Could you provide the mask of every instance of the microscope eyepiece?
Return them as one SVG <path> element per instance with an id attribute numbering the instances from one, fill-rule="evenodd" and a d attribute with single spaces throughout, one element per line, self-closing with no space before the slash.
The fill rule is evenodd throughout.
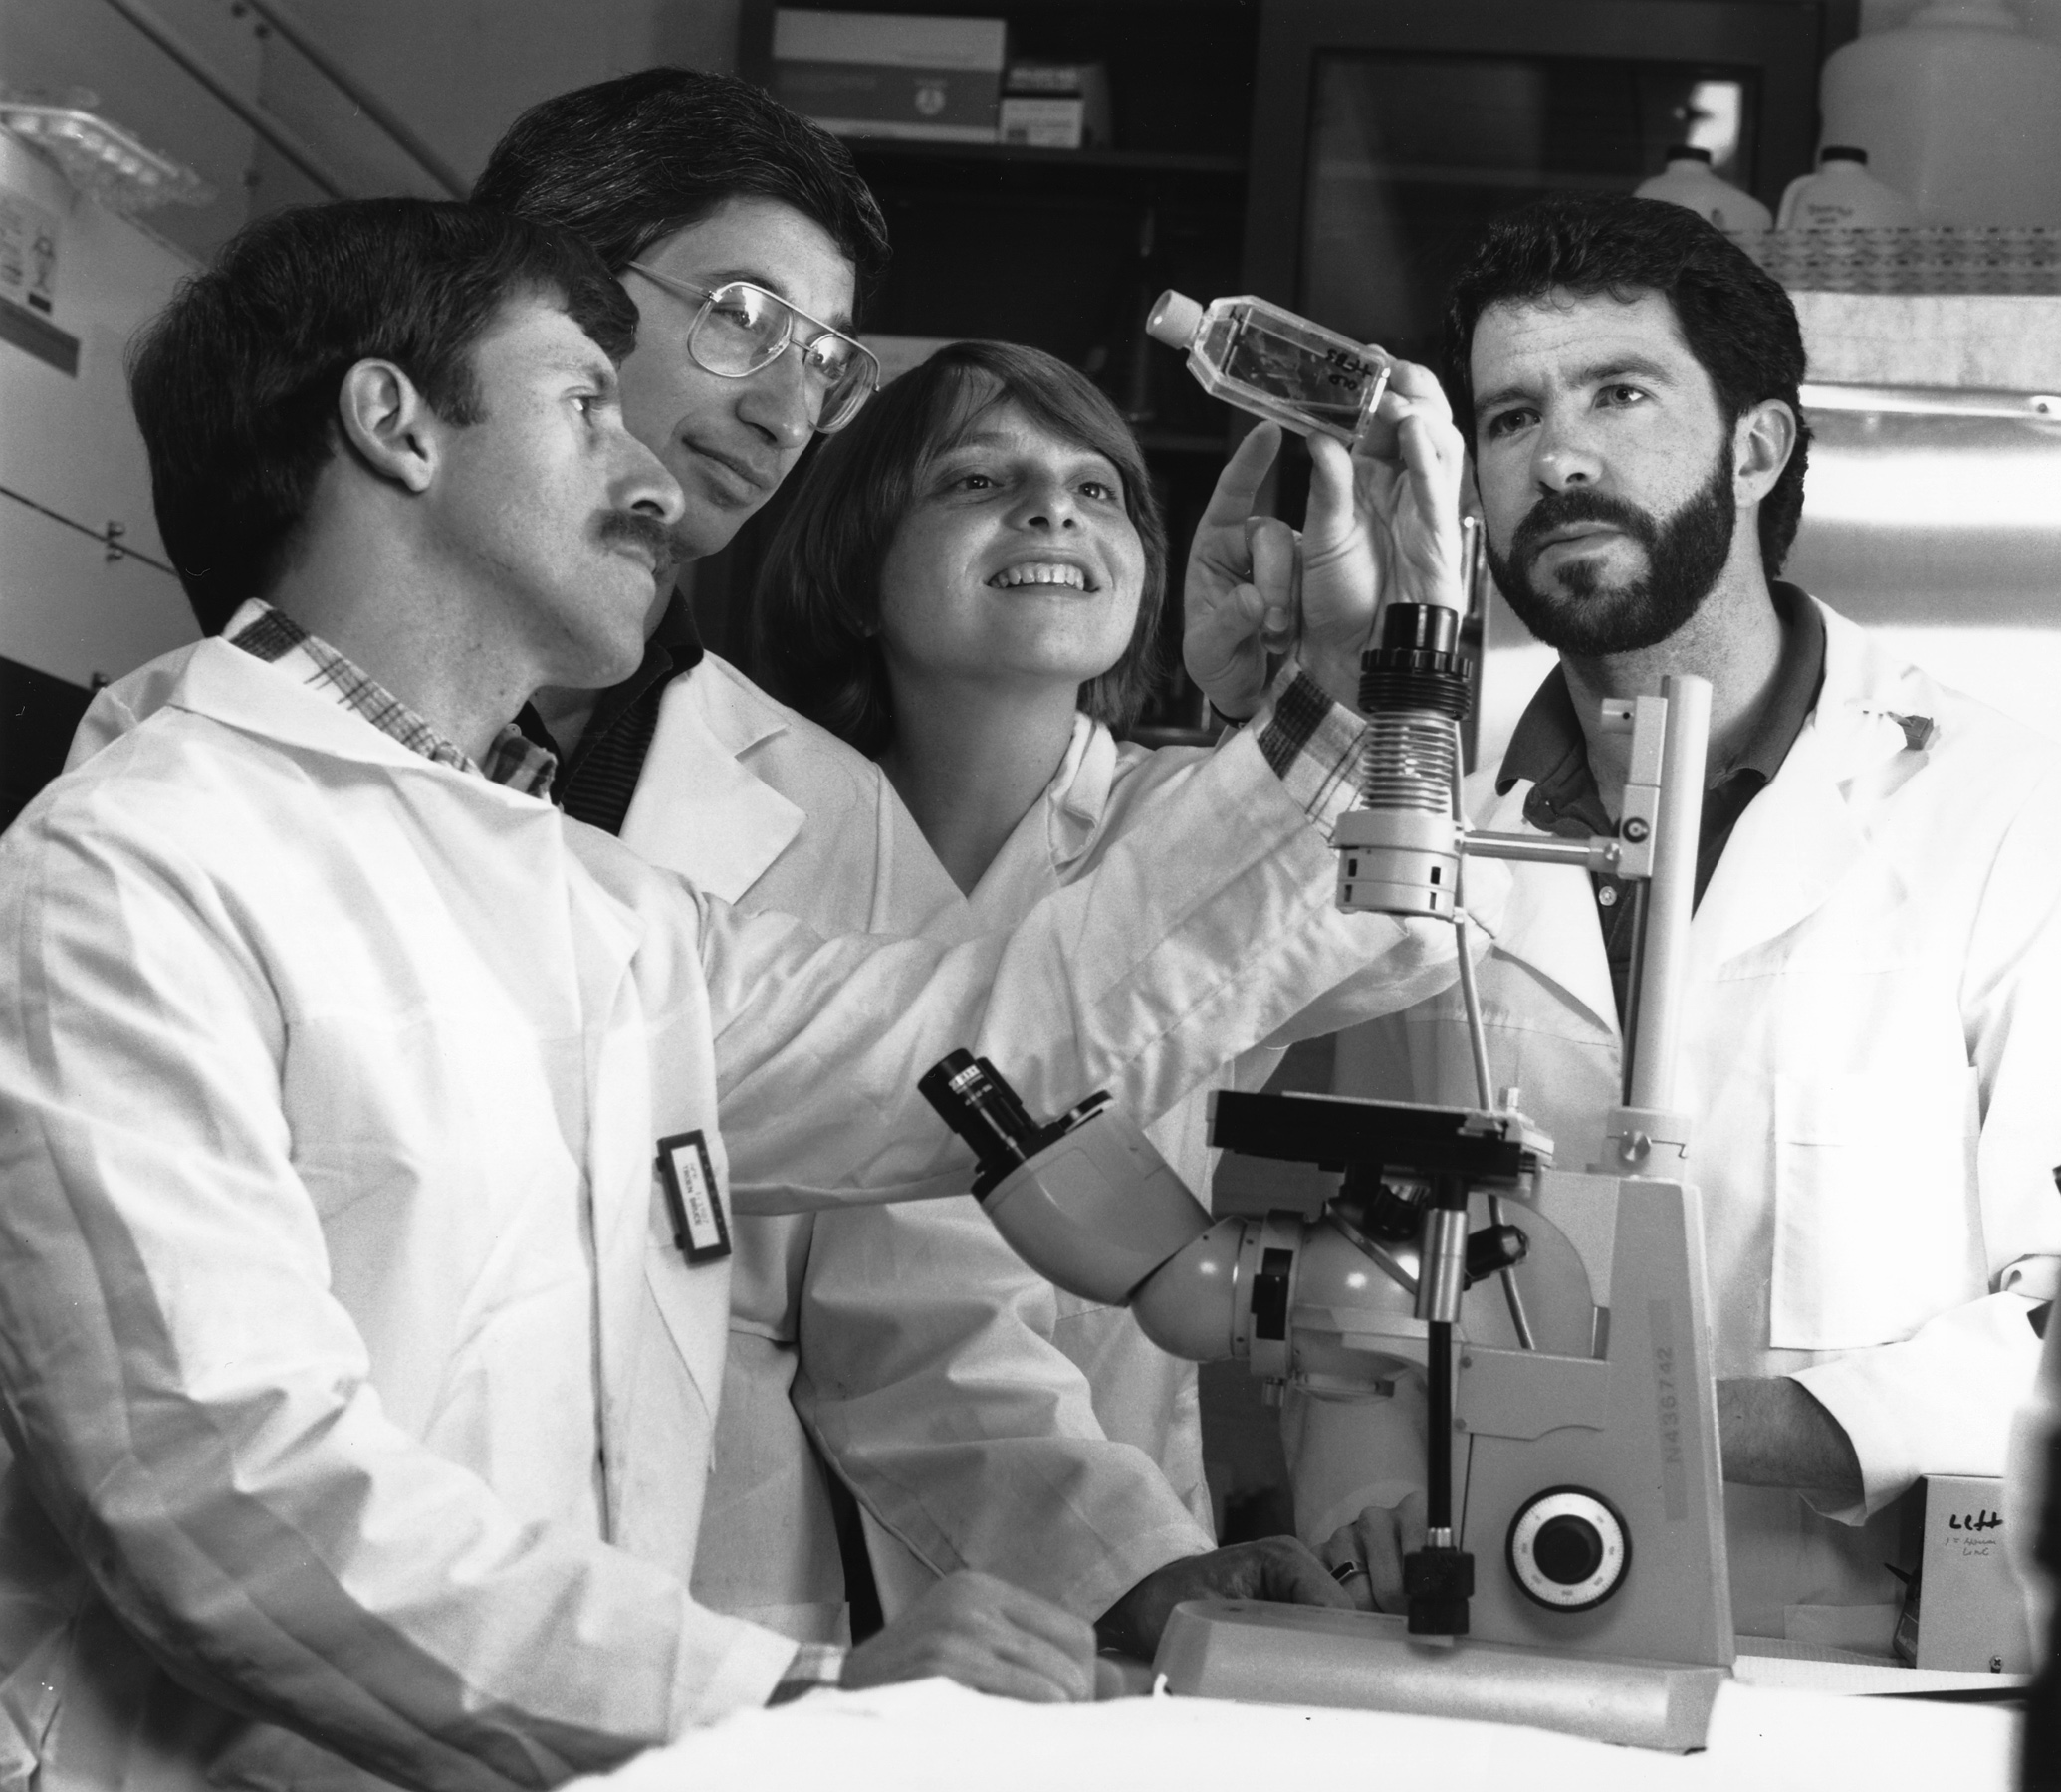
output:
<path id="1" fill-rule="evenodd" d="M 990 1061 L 959 1049 L 949 1053 L 919 1080 L 918 1089 L 948 1125 L 975 1153 L 980 1170 L 971 1192 L 983 1199 L 1024 1163 L 1101 1111 L 1111 1100 L 1108 1090 L 1094 1092 L 1049 1124 L 1040 1125 L 1025 1106 L 1015 1090 Z"/>
<path id="2" fill-rule="evenodd" d="M 917 1087 L 950 1128 L 974 1151 L 980 1169 L 973 1193 L 983 1197 L 1036 1151 L 1044 1143 L 1043 1133 L 1007 1082 L 989 1061 L 960 1049 L 947 1054 L 920 1079 Z"/>

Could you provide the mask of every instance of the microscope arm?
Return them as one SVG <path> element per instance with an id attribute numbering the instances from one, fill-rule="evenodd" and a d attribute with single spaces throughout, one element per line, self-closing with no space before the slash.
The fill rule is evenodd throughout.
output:
<path id="1" fill-rule="evenodd" d="M 994 1226 L 1024 1260 L 1058 1287 L 1106 1305 L 1130 1305 L 1146 1335 L 1170 1354 L 1204 1362 L 1232 1355 L 1237 1264 L 1247 1223 L 1237 1219 L 1216 1222 L 1128 1116 L 1104 1107 L 1003 1180 L 984 1204 Z"/>
<path id="2" fill-rule="evenodd" d="M 1252 1221 L 1230 1217 L 1219 1222 L 1156 1269 L 1130 1296 L 1130 1310 L 1147 1337 L 1172 1356 L 1199 1362 L 1215 1361 L 1234 1355 L 1239 1318 L 1237 1267 Z"/>
<path id="3" fill-rule="evenodd" d="M 1171 1355 L 1201 1363 L 1237 1356 L 1274 1380 L 1296 1373 L 1295 1289 L 1311 1300 L 1313 1367 L 1333 1391 L 1382 1392 L 1404 1361 L 1423 1362 L 1423 1326 L 1410 1319 L 1415 1297 L 1415 1247 L 1397 1246 L 1408 1263 L 1332 1223 L 1311 1224 L 1295 1214 L 1214 1220 L 1134 1122 L 1098 1095 L 1047 1126 L 1035 1122 L 992 1065 L 955 1051 L 926 1075 L 920 1086 L 942 1118 L 974 1148 L 982 1166 L 973 1191 L 1002 1236 L 1031 1268 L 1066 1291 L 1106 1305 L 1129 1306 L 1145 1334 Z"/>

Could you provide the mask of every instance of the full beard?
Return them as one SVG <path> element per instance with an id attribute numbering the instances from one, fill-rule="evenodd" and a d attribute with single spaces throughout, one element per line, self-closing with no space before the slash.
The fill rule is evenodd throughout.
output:
<path id="1" fill-rule="evenodd" d="M 1624 500 L 1578 486 L 1540 498 L 1514 532 L 1506 558 L 1489 543 L 1486 552 L 1494 580 L 1516 615 L 1539 641 L 1577 658 L 1597 658 L 1643 650 L 1669 638 L 1689 620 L 1713 590 L 1729 557 L 1737 519 L 1728 442 L 1704 486 L 1664 521 Z M 1552 589 L 1533 583 L 1532 572 L 1545 536 L 1569 523 L 1602 522 L 1640 544 L 1646 555 L 1646 575 L 1619 583 L 1605 583 L 1593 559 L 1574 559 L 1559 569 Z"/>

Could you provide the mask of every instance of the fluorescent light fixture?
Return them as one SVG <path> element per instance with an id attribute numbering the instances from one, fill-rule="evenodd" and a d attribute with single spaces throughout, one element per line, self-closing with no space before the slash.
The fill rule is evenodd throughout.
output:
<path id="1" fill-rule="evenodd" d="M 2023 392 L 1945 387 L 1881 386 L 1805 381 L 1798 390 L 1805 411 L 1844 412 L 1902 417 L 1929 416 L 2034 421 L 2061 421 L 2061 393 Z"/>
<path id="2" fill-rule="evenodd" d="M 84 108 L 0 99 L 0 123 L 56 161 L 74 187 L 122 212 L 139 212 L 170 202 L 204 207 L 217 195 L 193 170 L 146 146 L 125 128 Z"/>
<path id="3" fill-rule="evenodd" d="M 2032 445 L 2015 452 L 1996 449 L 1970 453 L 1951 448 L 1911 445 L 1889 453 L 1841 452 L 1836 447 L 1812 456 L 1806 480 L 1806 515 L 1810 520 L 1870 526 L 1886 530 L 2055 530 L 2061 527 L 2061 454 Z"/>

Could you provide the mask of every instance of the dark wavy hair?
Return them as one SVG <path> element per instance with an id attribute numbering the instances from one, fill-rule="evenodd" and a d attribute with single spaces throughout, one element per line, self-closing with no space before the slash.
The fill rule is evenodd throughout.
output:
<path id="1" fill-rule="evenodd" d="M 1474 434 L 1471 348 L 1479 319 L 1492 305 L 1534 302 L 1555 289 L 1627 300 L 1654 291 L 1668 299 L 1689 348 L 1712 380 L 1727 429 L 1751 406 L 1773 398 L 1786 404 L 1796 418 L 1797 438 L 1788 462 L 1757 511 L 1762 563 L 1770 577 L 1782 568 L 1800 521 L 1811 432 L 1802 414 L 1799 388 L 1805 373 L 1805 353 L 1794 306 L 1781 286 L 1720 232 L 1687 207 L 1619 195 L 1567 194 L 1550 197 L 1494 221 L 1458 276 L 1450 297 L 1444 342 L 1448 381 L 1463 428 Z"/>
<path id="2" fill-rule="evenodd" d="M 884 751 L 895 735 L 890 688 L 877 634 L 881 606 L 880 573 L 892 541 L 911 507 L 926 466 L 1000 405 L 1013 404 L 1053 435 L 1106 458 L 1120 475 L 1125 508 L 1144 546 L 1145 577 L 1132 638 L 1118 663 L 1080 687 L 1079 708 L 1117 731 L 1133 722 L 1161 676 L 1158 628 L 1168 577 L 1166 532 L 1143 456 L 1132 432 L 1109 400 L 1081 374 L 1042 350 L 991 340 L 949 344 L 883 389 L 849 427 L 823 441 L 762 567 L 754 607 L 756 669 L 772 693 L 871 757 Z"/>
<path id="3" fill-rule="evenodd" d="M 383 358 L 402 368 L 441 418 L 463 427 L 481 418 L 472 350 L 508 302 L 531 292 L 554 298 L 611 359 L 619 362 L 635 343 L 636 313 L 632 302 L 584 243 L 567 232 L 463 204 L 389 197 L 289 210 L 251 225 L 226 244 L 208 270 L 188 280 L 133 343 L 127 364 L 131 403 L 146 447 L 159 532 L 203 632 L 218 634 L 241 603 L 273 589 L 339 441 L 337 408 L 344 375 L 358 361 Z"/>
<path id="4" fill-rule="evenodd" d="M 616 274 L 661 240 L 708 217 L 728 200 L 752 196 L 786 204 L 819 225 L 853 265 L 862 292 L 877 280 L 889 257 L 885 219 L 842 142 L 748 82 L 726 75 L 661 66 L 544 100 L 521 114 L 495 147 L 471 194 L 472 202 L 570 228 L 587 240 Z"/>

